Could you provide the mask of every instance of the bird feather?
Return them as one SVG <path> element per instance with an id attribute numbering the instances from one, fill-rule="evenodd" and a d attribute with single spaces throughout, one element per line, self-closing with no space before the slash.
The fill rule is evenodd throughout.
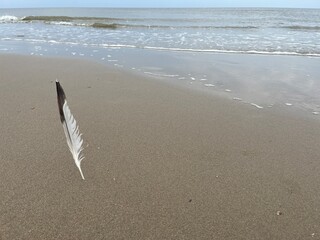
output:
<path id="1" fill-rule="evenodd" d="M 69 106 L 67 104 L 65 93 L 58 80 L 56 80 L 57 97 L 60 116 L 61 123 L 62 123 L 67 142 L 69 149 L 72 154 L 74 161 L 80 172 L 81 176 L 83 180 L 85 179 L 81 168 L 81 162 L 84 158 L 83 153 L 82 155 L 83 146 L 82 148 L 83 141 L 81 135 L 79 131 L 79 128 L 75 119 L 71 113 Z"/>

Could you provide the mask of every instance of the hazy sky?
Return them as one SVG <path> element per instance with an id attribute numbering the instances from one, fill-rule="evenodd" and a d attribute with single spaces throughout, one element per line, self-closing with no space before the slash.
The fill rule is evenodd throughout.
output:
<path id="1" fill-rule="evenodd" d="M 0 0 L 0 8 L 8 8 L 31 7 L 283 7 L 306 8 L 320 8 L 320 0 Z"/>

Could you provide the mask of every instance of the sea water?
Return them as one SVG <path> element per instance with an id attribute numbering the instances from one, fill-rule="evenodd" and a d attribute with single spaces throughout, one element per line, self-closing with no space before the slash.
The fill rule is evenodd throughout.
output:
<path id="1" fill-rule="evenodd" d="M 23 41 L 32 43 L 43 42 L 72 45 L 77 44 L 87 46 L 134 48 L 140 48 L 182 51 L 221 52 L 295 55 L 320 56 L 320 9 L 314 9 L 110 9 L 0 9 L 0 37 L 2 45 L 7 41 Z"/>
<path id="2" fill-rule="evenodd" d="M 50 9 L 0 9 L 0 53 L 15 53 L 31 55 L 60 56 L 95 59 L 106 64 L 139 72 L 154 77 L 161 77 L 185 84 L 193 88 L 202 88 L 261 108 L 256 109 L 264 109 L 278 104 L 287 107 L 297 106 L 315 114 L 320 110 L 320 78 L 318 70 L 320 65 L 320 9 L 275 9 L 245 8 L 235 9 L 231 8 L 187 9 L 121 9 L 99 8 L 52 8 Z"/>

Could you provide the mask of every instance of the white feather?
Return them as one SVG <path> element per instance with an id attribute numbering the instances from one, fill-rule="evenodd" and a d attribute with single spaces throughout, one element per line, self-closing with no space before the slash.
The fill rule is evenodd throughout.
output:
<path id="1" fill-rule="evenodd" d="M 75 163 L 79 170 L 81 175 L 82 179 L 85 179 L 82 172 L 81 167 L 81 162 L 84 158 L 81 152 L 83 149 L 82 145 L 83 141 L 81 137 L 82 134 L 79 133 L 79 129 L 77 125 L 76 121 L 71 113 L 66 100 L 65 101 L 63 107 L 63 112 L 65 117 L 65 121 L 61 124 L 63 124 L 63 128 L 66 136 L 67 142 L 70 152 L 71 152 L 74 159 Z"/>

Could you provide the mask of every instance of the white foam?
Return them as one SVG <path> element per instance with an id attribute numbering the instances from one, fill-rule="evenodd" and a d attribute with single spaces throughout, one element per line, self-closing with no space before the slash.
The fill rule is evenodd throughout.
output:
<path id="1" fill-rule="evenodd" d="M 251 103 L 249 104 L 259 109 L 263 109 L 263 107 L 258 105 L 254 103 Z"/>
<path id="2" fill-rule="evenodd" d="M 182 48 L 177 48 L 159 47 L 145 46 L 142 48 L 149 49 L 158 50 L 169 51 L 173 51 L 192 52 L 203 52 L 222 53 L 232 53 L 251 54 L 271 55 L 284 55 L 303 56 L 316 57 L 320 57 L 320 54 L 316 53 L 306 53 L 277 51 L 273 51 L 267 52 L 269 51 L 264 51 L 248 50 L 250 51 L 244 50 L 230 50 L 210 49 L 202 49 Z"/>
<path id="3" fill-rule="evenodd" d="M 225 89 L 225 92 L 231 92 L 231 90 L 229 89 Z"/>
<path id="4" fill-rule="evenodd" d="M 206 78 L 202 78 L 202 79 L 199 80 L 201 81 L 207 81 L 207 79 Z"/>
<path id="5" fill-rule="evenodd" d="M 164 77 L 176 77 L 180 75 L 173 75 L 167 74 L 163 74 L 148 72 L 143 72 L 146 74 L 155 76 Z"/>
<path id="6" fill-rule="evenodd" d="M 64 25 L 69 26 L 76 25 L 74 23 L 70 22 L 60 21 L 62 22 L 46 22 L 49 23 L 52 25 Z"/>
<path id="7" fill-rule="evenodd" d="M 242 99 L 237 97 L 234 97 L 233 100 L 240 101 L 242 101 Z"/>
<path id="8" fill-rule="evenodd" d="M 204 84 L 204 86 L 209 87 L 214 87 L 216 85 L 210 84 Z"/>
<path id="9" fill-rule="evenodd" d="M 319 115 L 320 113 L 316 111 L 312 112 L 314 115 Z"/>
<path id="10" fill-rule="evenodd" d="M 0 21 L 1 23 L 10 22 L 17 22 L 19 20 L 16 16 L 8 15 L 2 15 L 4 16 L 0 16 Z"/>
<path id="11" fill-rule="evenodd" d="M 122 48 L 120 47 L 125 48 L 138 48 L 134 45 L 118 44 L 101 44 L 100 46 L 107 48 Z"/>
<path id="12" fill-rule="evenodd" d="M 285 103 L 286 106 L 292 106 L 294 104 L 289 103 Z"/>

